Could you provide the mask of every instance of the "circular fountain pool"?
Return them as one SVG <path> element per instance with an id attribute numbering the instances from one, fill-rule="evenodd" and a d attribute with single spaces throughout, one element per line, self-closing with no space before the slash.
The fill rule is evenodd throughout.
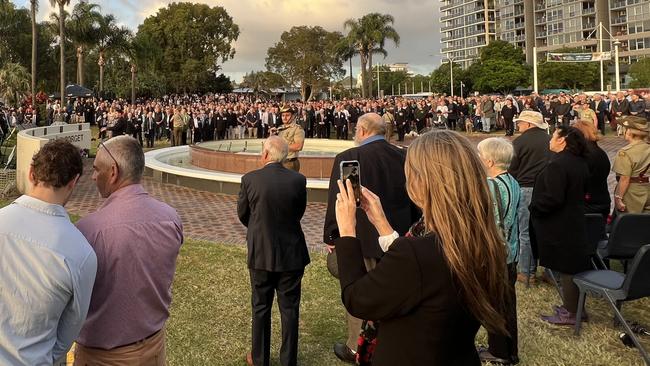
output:
<path id="1" fill-rule="evenodd" d="M 188 146 L 172 147 L 150 151 L 145 154 L 146 164 L 146 174 L 161 182 L 175 184 L 197 189 L 226 194 L 238 194 L 241 177 L 246 172 L 260 168 L 259 156 L 262 146 L 262 139 L 252 139 L 248 140 L 230 140 L 214 141 Z M 325 202 L 327 198 L 327 191 L 329 187 L 329 176 L 332 170 L 333 162 L 336 154 L 353 146 L 353 141 L 317 139 L 306 139 L 304 148 L 300 155 L 301 171 L 307 178 L 308 200 Z"/>

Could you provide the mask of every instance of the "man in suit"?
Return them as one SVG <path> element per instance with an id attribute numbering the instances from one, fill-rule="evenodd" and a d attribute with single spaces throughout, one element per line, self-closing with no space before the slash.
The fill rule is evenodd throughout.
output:
<path id="1" fill-rule="evenodd" d="M 247 227 L 248 265 L 250 274 L 252 293 L 252 352 L 246 355 L 248 365 L 268 366 L 270 361 L 271 313 L 274 295 L 277 291 L 282 327 L 282 345 L 280 351 L 280 361 L 283 366 L 295 366 L 297 361 L 299 313 L 301 290 L 301 282 L 305 266 L 310 262 L 305 240 L 300 221 L 306 209 L 306 178 L 297 172 L 284 168 L 282 164 L 288 153 L 288 144 L 279 136 L 271 136 L 264 142 L 261 158 L 263 168 L 248 173 L 242 177 L 237 209 L 240 221 Z"/>
<path id="2" fill-rule="evenodd" d="M 608 109 L 606 102 L 602 98 L 601 94 L 595 94 L 592 102 L 591 103 L 591 108 L 595 111 L 597 119 L 597 125 L 598 131 L 599 129 L 604 136 L 605 134 L 605 123 L 606 113 Z"/>
<path id="3" fill-rule="evenodd" d="M 404 169 L 405 151 L 385 141 L 385 123 L 382 117 L 375 113 L 367 113 L 358 118 L 354 140 L 357 146 L 342 152 L 336 156 L 330 179 L 328 202 L 324 226 L 324 240 L 330 253 L 335 250 L 334 242 L 339 236 L 335 214 L 336 196 L 339 192 L 337 181 L 340 177 L 340 163 L 344 161 L 359 160 L 361 185 L 378 195 L 381 199 L 388 220 L 397 233 L 403 236 L 413 223 L 419 219 L 419 212 L 407 195 Z M 357 213 L 356 228 L 357 236 L 363 244 L 361 248 L 367 270 L 373 269 L 383 254 L 378 242 L 379 234 L 369 221 L 364 211 L 359 209 Z M 348 337 L 346 343 L 335 343 L 334 352 L 338 358 L 345 362 L 354 363 L 358 337 L 362 321 L 347 313 Z"/>

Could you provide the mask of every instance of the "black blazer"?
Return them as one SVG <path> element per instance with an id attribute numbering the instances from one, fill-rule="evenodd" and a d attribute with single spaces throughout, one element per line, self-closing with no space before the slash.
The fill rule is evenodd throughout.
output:
<path id="1" fill-rule="evenodd" d="M 360 164 L 360 174 L 361 184 L 379 196 L 386 216 L 390 224 L 400 235 L 404 235 L 413 223 L 419 219 L 419 211 L 411 201 L 406 191 L 406 182 L 404 170 L 405 151 L 381 139 L 367 144 L 352 148 L 338 154 L 335 159 L 331 174 L 328 197 L 328 203 L 324 226 L 324 242 L 334 246 L 334 240 L 339 237 L 335 214 L 336 195 L 339 191 L 337 181 L 340 177 L 340 161 L 357 160 Z M 377 240 L 378 234 L 363 210 L 358 209 L 356 232 L 362 243 L 363 256 L 367 258 L 380 258 L 383 254 Z"/>
<path id="2" fill-rule="evenodd" d="M 538 251 L 540 262 L 542 266 L 567 274 L 575 274 L 592 268 L 589 259 L 590 253 L 588 249 L 585 226 L 585 196 L 589 174 L 587 163 L 584 159 L 567 151 L 564 151 L 555 155 L 537 177 L 532 194 L 530 209 L 532 229 L 531 238 Z"/>
<path id="3" fill-rule="evenodd" d="M 300 222 L 306 208 L 306 179 L 303 175 L 285 168 L 279 163 L 271 163 L 260 169 L 247 173 L 242 177 L 237 210 L 240 221 L 248 228 L 247 234 L 248 254 L 248 268 L 276 272 L 290 271 L 303 269 L 310 261 L 304 236 Z"/>
<path id="4" fill-rule="evenodd" d="M 402 237 L 397 239 L 374 269 L 366 273 L 359 239 L 347 237 L 336 239 L 337 256 L 343 304 L 350 314 L 358 318 L 380 321 L 377 344 L 372 364 L 377 366 L 436 365 L 481 365 L 473 342 L 480 324 L 464 306 L 437 237 L 432 235 L 420 238 Z"/>

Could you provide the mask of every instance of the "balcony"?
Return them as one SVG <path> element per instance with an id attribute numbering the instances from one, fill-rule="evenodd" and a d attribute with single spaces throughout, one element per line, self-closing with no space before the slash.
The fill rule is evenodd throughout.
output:
<path id="1" fill-rule="evenodd" d="M 516 42 L 525 41 L 525 35 L 521 34 L 523 35 L 518 35 L 514 37 L 514 41 Z"/>
<path id="2" fill-rule="evenodd" d="M 587 30 L 595 28 L 596 26 L 595 22 L 584 22 L 582 28 L 583 30 Z"/>
<path id="3" fill-rule="evenodd" d="M 611 2 L 611 4 L 610 9 L 612 10 L 626 7 L 626 1 L 624 0 L 618 0 Z"/>
<path id="4" fill-rule="evenodd" d="M 612 25 L 616 25 L 625 24 L 627 21 L 627 17 L 625 16 L 622 16 L 618 17 L 612 18 L 612 22 L 611 23 Z"/>
<path id="5" fill-rule="evenodd" d="M 546 22 L 546 17 L 540 17 L 535 19 L 535 24 L 538 25 L 545 24 Z"/>
<path id="6" fill-rule="evenodd" d="M 583 17 L 585 15 L 595 14 L 595 7 L 590 7 L 586 8 L 584 8 L 582 9 L 582 13 Z"/>
<path id="7" fill-rule="evenodd" d="M 547 36 L 547 32 L 545 31 L 539 31 L 541 32 L 536 32 L 535 36 L 537 37 L 535 38 L 545 38 Z"/>
<path id="8" fill-rule="evenodd" d="M 525 27 L 525 23 L 523 22 L 516 22 L 514 28 L 517 29 L 523 28 Z"/>

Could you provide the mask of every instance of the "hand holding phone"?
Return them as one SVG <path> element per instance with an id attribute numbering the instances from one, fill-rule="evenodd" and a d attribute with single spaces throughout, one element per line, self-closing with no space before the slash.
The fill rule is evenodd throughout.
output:
<path id="1" fill-rule="evenodd" d="M 360 166 L 358 161 L 354 160 L 352 161 L 342 161 L 340 164 L 340 175 L 341 179 L 346 187 L 345 180 L 350 180 L 353 189 L 357 207 L 361 205 L 361 189 L 360 170 Z"/>

